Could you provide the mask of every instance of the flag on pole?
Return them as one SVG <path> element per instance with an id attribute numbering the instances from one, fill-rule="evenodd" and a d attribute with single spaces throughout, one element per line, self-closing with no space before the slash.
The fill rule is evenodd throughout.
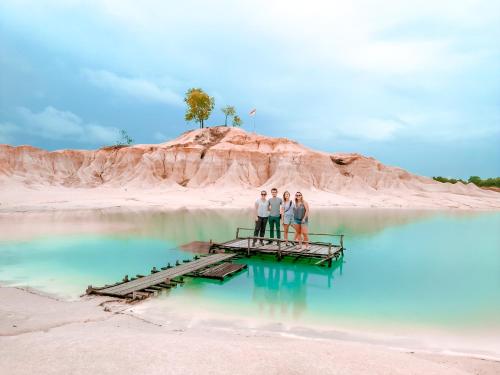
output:
<path id="1" fill-rule="evenodd" d="M 256 111 L 255 107 L 254 109 L 252 109 L 249 113 L 250 116 L 255 116 L 256 112 Z"/>

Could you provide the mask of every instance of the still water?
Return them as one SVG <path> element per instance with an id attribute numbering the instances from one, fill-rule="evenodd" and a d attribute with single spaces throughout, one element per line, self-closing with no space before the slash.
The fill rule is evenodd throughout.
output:
<path id="1" fill-rule="evenodd" d="M 342 209 L 317 211 L 311 217 L 310 232 L 345 234 L 346 255 L 330 268 L 289 261 L 277 263 L 271 258 L 254 258 L 239 260 L 248 264 L 248 269 L 224 282 L 189 278 L 183 287 L 175 289 L 162 298 L 194 301 L 200 310 L 221 309 L 244 315 L 261 316 L 279 321 L 305 321 L 361 327 L 377 325 L 423 327 L 467 331 L 500 331 L 500 213 L 474 212 Z M 193 241 L 224 241 L 234 237 L 236 226 L 249 227 L 252 220 L 250 213 L 245 211 L 182 210 L 171 212 L 102 212 L 98 211 L 28 214 L 0 214 L 0 280 L 3 284 L 26 285 L 65 297 L 74 298 L 83 293 L 88 284 L 99 285 L 116 282 L 125 275 L 148 274 L 150 269 L 193 257 L 193 252 L 180 249 L 180 245 Z"/>

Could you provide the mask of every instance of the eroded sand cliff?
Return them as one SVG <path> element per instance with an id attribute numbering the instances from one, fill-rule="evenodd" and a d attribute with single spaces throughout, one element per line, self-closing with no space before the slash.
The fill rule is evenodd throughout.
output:
<path id="1" fill-rule="evenodd" d="M 91 190 L 136 189 L 173 189 L 177 191 L 196 189 L 222 189 L 234 191 L 246 191 L 272 187 L 298 189 L 328 193 L 347 198 L 366 199 L 364 206 L 370 206 L 370 197 L 378 197 L 376 206 L 380 206 L 380 196 L 387 202 L 386 206 L 444 207 L 500 208 L 500 194 L 482 190 L 471 184 L 444 184 L 425 177 L 415 175 L 399 168 L 387 166 L 372 158 L 356 154 L 330 154 L 312 150 L 286 138 L 272 138 L 250 133 L 238 128 L 214 127 L 186 132 L 176 139 L 162 144 L 102 148 L 98 150 L 61 150 L 51 152 L 29 146 L 14 147 L 0 144 L 0 189 L 4 190 L 15 187 L 36 190 L 59 187 Z M 443 205 L 439 203 L 440 194 L 443 199 L 452 203 Z M 410 204 L 402 204 L 407 196 Z M 421 203 L 411 204 L 412 199 Z"/>

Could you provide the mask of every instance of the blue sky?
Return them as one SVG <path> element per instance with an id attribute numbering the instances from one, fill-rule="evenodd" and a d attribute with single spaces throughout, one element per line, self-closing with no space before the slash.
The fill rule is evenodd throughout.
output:
<path id="1" fill-rule="evenodd" d="M 0 2 L 0 143 L 29 144 L 48 149 L 75 148 L 94 148 L 116 142 L 118 129 L 126 129 L 137 143 L 157 143 L 176 137 L 182 132 L 198 125 L 184 122 L 184 93 L 191 87 L 200 87 L 216 98 L 216 109 L 207 124 L 223 124 L 222 105 L 233 104 L 241 115 L 246 129 L 252 129 L 248 111 L 257 107 L 256 130 L 262 134 L 292 138 L 310 147 L 330 152 L 358 152 L 423 175 L 438 175 L 464 177 L 474 174 L 484 176 L 500 176 L 500 1 L 494 1 L 250 1 L 135 1 L 127 0 L 79 1 L 5 1 Z"/>

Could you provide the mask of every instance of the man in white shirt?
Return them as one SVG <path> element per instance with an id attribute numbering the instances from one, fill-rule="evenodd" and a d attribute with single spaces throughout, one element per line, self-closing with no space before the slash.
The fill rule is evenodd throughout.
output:
<path id="1" fill-rule="evenodd" d="M 265 232 L 268 219 L 269 215 L 269 203 L 266 198 L 267 192 L 263 190 L 260 198 L 256 200 L 254 207 L 255 219 L 255 224 L 254 237 L 265 237 Z M 257 239 L 255 238 L 253 240 L 253 246 L 255 246 Z M 259 244 L 264 245 L 263 240 L 261 239 Z"/>

